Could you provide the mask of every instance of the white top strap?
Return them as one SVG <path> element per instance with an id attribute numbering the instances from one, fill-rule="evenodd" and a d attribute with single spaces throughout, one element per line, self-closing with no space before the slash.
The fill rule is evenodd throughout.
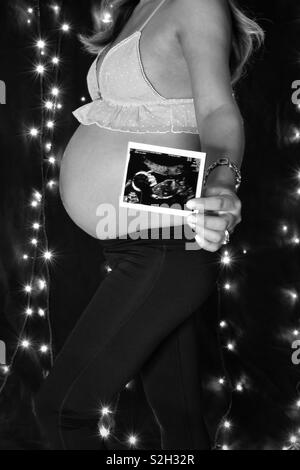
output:
<path id="1" fill-rule="evenodd" d="M 142 30 L 147 24 L 159 9 L 165 1 L 166 0 L 162 0 L 159 4 L 154 10 L 144 23 L 140 28 L 139 31 L 143 31 Z"/>

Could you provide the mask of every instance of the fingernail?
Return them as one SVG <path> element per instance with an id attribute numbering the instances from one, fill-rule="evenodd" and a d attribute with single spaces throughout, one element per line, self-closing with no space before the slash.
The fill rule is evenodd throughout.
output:
<path id="1" fill-rule="evenodd" d="M 193 201 L 189 200 L 191 201 L 188 201 L 186 205 L 188 209 L 194 209 L 195 206 L 194 205 Z"/>

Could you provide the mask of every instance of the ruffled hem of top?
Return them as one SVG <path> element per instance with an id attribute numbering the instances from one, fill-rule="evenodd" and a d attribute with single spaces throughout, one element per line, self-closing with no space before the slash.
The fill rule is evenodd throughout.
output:
<path id="1" fill-rule="evenodd" d="M 196 124 L 196 120 L 194 104 L 185 102 L 140 104 L 129 106 L 101 99 L 99 99 L 85 105 L 73 111 L 73 115 L 81 124 L 88 125 L 95 124 L 102 128 L 114 131 L 138 133 L 187 133 L 198 134 L 198 129 Z"/>

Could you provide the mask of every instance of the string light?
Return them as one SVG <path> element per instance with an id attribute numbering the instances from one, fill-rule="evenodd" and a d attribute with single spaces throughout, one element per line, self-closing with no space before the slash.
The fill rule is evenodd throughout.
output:
<path id="1" fill-rule="evenodd" d="M 62 29 L 63 32 L 68 32 L 70 29 L 70 25 L 66 24 L 63 24 L 61 29 Z"/>
<path id="2" fill-rule="evenodd" d="M 108 24 L 112 22 L 112 15 L 108 12 L 104 12 L 103 14 L 102 21 L 104 24 Z"/>
<path id="3" fill-rule="evenodd" d="M 43 74 L 45 71 L 45 66 L 44 66 L 40 64 L 40 66 L 39 64 L 36 68 L 36 72 L 39 74 Z"/>
<path id="4" fill-rule="evenodd" d="M 229 265 L 231 262 L 232 261 L 228 251 L 225 251 L 225 252 L 222 258 L 221 259 L 222 264 L 227 265 Z"/>
<path id="5" fill-rule="evenodd" d="M 44 310 L 40 308 L 38 311 L 38 315 L 41 317 L 45 317 L 45 315 L 46 315 Z"/>
<path id="6" fill-rule="evenodd" d="M 53 253 L 49 251 L 46 251 L 43 255 L 43 256 L 45 259 L 46 260 L 51 260 L 53 257 Z"/>
<path id="7" fill-rule="evenodd" d="M 30 135 L 33 137 L 37 137 L 39 134 L 39 130 L 37 128 L 34 128 L 30 129 Z"/>
<path id="8" fill-rule="evenodd" d="M 228 430 L 231 429 L 232 425 L 231 422 L 226 420 L 224 423 L 224 428 Z"/>
<path id="9" fill-rule="evenodd" d="M 24 289 L 26 293 L 31 293 L 32 291 L 32 286 L 30 285 L 26 285 Z"/>
<path id="10" fill-rule="evenodd" d="M 40 39 L 40 40 L 37 41 L 37 47 L 41 50 L 45 48 L 46 46 L 46 45 L 45 41 Z"/>
<path id="11" fill-rule="evenodd" d="M 29 349 L 31 346 L 31 344 L 29 340 L 22 340 L 21 345 L 23 349 Z"/>
<path id="12" fill-rule="evenodd" d="M 26 311 L 26 315 L 30 317 L 31 316 L 33 315 L 33 310 L 30 308 L 29 307 Z"/>
<path id="13" fill-rule="evenodd" d="M 59 95 L 60 91 L 57 87 L 53 87 L 51 91 L 51 94 L 56 97 Z"/>
<path id="14" fill-rule="evenodd" d="M 55 165 L 56 163 L 56 158 L 52 156 L 53 157 L 49 157 L 48 161 L 51 165 Z"/>
<path id="15" fill-rule="evenodd" d="M 99 429 L 100 436 L 105 439 L 109 437 L 110 433 L 109 429 L 104 426 L 101 426 Z"/>
<path id="16" fill-rule="evenodd" d="M 138 440 L 136 436 L 134 435 L 130 435 L 128 439 L 128 443 L 132 446 L 135 446 L 136 445 Z"/>
<path id="17" fill-rule="evenodd" d="M 110 414 L 111 412 L 109 408 L 107 407 L 103 407 L 101 410 L 101 412 L 102 416 L 106 416 Z"/>
<path id="18" fill-rule="evenodd" d="M 39 281 L 38 279 L 38 286 L 40 290 L 45 290 L 47 288 L 47 284 L 45 280 L 40 279 Z"/>

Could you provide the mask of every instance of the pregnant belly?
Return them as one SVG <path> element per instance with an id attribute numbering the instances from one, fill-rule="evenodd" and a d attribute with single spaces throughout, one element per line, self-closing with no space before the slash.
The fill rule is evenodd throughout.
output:
<path id="1" fill-rule="evenodd" d="M 129 141 L 199 151 L 200 147 L 199 136 L 194 134 L 175 133 L 159 134 L 149 133 L 145 134 L 120 132 L 103 129 L 95 125 L 86 126 L 80 125 L 71 139 L 65 151 L 62 162 L 60 176 L 60 194 L 65 208 L 72 220 L 87 233 L 96 238 L 111 238 L 134 232 L 134 224 L 130 223 L 130 215 L 126 209 L 119 208 L 119 204 L 126 162 L 127 147 Z M 151 220 L 151 228 L 173 225 L 179 225 L 183 223 L 183 218 L 178 216 L 170 221 L 163 220 L 159 218 L 155 221 Z M 103 233 L 104 225 L 106 226 L 105 233 Z M 110 225 L 104 224 L 104 219 Z"/>

